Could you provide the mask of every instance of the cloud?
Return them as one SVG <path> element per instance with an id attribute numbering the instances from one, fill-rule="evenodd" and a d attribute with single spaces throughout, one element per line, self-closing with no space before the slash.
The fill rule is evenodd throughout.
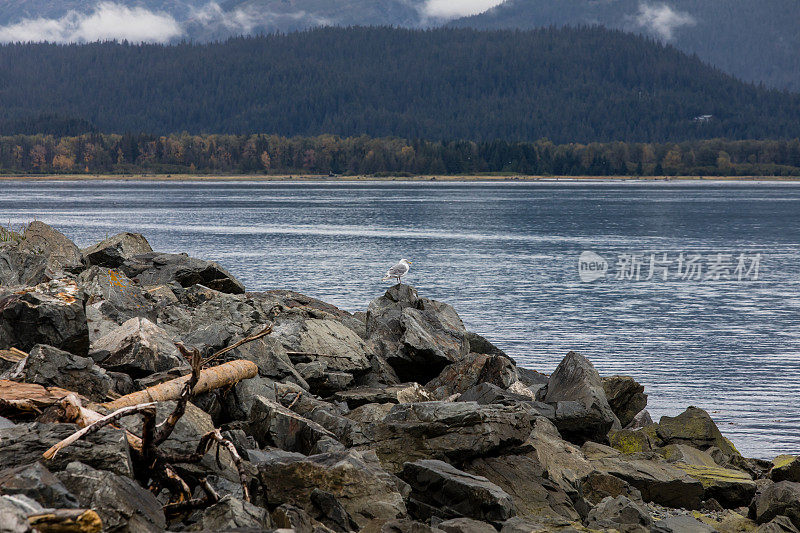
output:
<path id="1" fill-rule="evenodd" d="M 244 8 L 238 8 L 231 11 L 225 11 L 217 2 L 209 2 L 200 8 L 193 8 L 188 23 L 192 25 L 198 25 L 207 29 L 226 30 L 231 33 L 242 34 L 250 34 L 255 28 L 264 28 L 279 27 L 282 23 L 303 21 L 303 25 L 315 26 L 320 25 L 330 25 L 332 21 L 301 11 L 273 12 L 260 10 L 255 6 L 248 6 Z"/>
<path id="2" fill-rule="evenodd" d="M 696 24 L 695 19 L 688 13 L 673 10 L 671 7 L 664 4 L 654 5 L 642 3 L 639 7 L 639 12 L 634 21 L 641 27 L 645 28 L 668 42 L 673 39 L 675 30 L 683 26 L 692 26 Z"/>
<path id="3" fill-rule="evenodd" d="M 34 19 L 24 19 L 16 23 L 0 27 L 0 42 L 54 42 L 58 43 L 112 40 L 136 42 L 167 42 L 184 34 L 184 30 L 170 14 L 154 12 L 141 7 L 130 8 L 126 6 L 109 2 L 100 2 L 91 13 L 82 13 L 70 11 L 59 19 L 38 18 Z"/>
<path id="4" fill-rule="evenodd" d="M 431 18 L 450 19 L 478 14 L 483 12 L 502 3 L 505 0 L 427 0 L 422 8 L 422 14 Z"/>

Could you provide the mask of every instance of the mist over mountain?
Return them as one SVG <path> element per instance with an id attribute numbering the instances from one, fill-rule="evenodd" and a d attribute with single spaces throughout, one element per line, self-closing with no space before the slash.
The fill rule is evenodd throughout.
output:
<path id="1" fill-rule="evenodd" d="M 366 135 L 432 139 L 525 140 L 549 138 L 557 142 L 616 141 L 676 141 L 701 138 L 759 139 L 800 137 L 800 96 L 762 89 L 739 81 L 656 40 L 601 28 L 518 31 L 482 31 L 463 29 L 417 30 L 357 27 L 316 29 L 298 33 L 234 39 L 221 43 L 164 45 L 101 43 L 78 45 L 29 44 L 0 46 L 0 95 L 0 120 L 32 132 L 52 130 L 35 122 L 44 116 L 57 116 L 59 132 L 71 124 L 88 124 L 102 132 L 275 133 L 285 135 Z"/>
<path id="2" fill-rule="evenodd" d="M 792 0 L 656 0 L 509 0 L 484 13 L 450 22 L 451 26 L 484 29 L 529 29 L 553 25 L 561 26 L 599 25 L 654 37 L 670 44 L 746 81 L 762 82 L 771 87 L 800 91 L 800 1 Z"/>

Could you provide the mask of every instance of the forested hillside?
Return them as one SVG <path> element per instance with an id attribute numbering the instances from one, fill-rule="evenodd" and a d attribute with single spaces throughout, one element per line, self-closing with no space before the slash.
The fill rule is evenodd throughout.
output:
<path id="1" fill-rule="evenodd" d="M 98 43 L 79 45 L 24 44 L 0 46 L 0 133 L 35 132 L 62 134 L 93 130 L 105 132 L 274 133 L 284 135 L 366 135 L 432 139 L 529 140 L 548 138 L 556 142 L 623 141 L 674 141 L 703 138 L 792 138 L 800 135 L 800 96 L 764 90 L 740 82 L 671 47 L 638 36 L 597 28 L 486 32 L 459 29 L 407 30 L 384 28 L 323 28 L 300 33 L 236 39 L 217 44 L 141 45 Z"/>
<path id="2" fill-rule="evenodd" d="M 468 27 L 484 29 L 528 29 L 551 26 L 599 24 L 608 27 L 658 37 L 691 54 L 695 53 L 702 59 L 744 80 L 766 83 L 770 86 L 800 91 L 800 0 L 660 0 L 656 2 L 637 0 L 508 0 L 488 12 L 451 22 L 452 27 Z"/>

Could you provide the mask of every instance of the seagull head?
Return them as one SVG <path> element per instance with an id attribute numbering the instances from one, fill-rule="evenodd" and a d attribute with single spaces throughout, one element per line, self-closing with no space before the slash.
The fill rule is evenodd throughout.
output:
<path id="1" fill-rule="evenodd" d="M 402 259 L 401 262 L 406 264 L 407 265 L 411 265 L 412 263 L 412 262 L 406 259 Z"/>

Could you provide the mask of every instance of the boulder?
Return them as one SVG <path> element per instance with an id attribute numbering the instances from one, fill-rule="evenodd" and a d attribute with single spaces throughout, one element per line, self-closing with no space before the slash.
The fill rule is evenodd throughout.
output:
<path id="1" fill-rule="evenodd" d="M 654 461 L 625 456 L 616 456 L 591 460 L 592 465 L 599 471 L 622 479 L 641 492 L 643 500 L 670 507 L 680 507 L 688 509 L 698 509 L 704 494 L 704 488 L 700 481 L 694 478 L 672 465 L 665 462 L 661 463 Z"/>
<path id="2" fill-rule="evenodd" d="M 312 518 L 324 524 L 334 531 L 343 533 L 358 530 L 358 526 L 347 511 L 331 493 L 317 489 L 311 491 L 310 500 L 313 507 L 311 514 Z"/>
<path id="3" fill-rule="evenodd" d="M 89 346 L 88 328 L 83 301 L 83 293 L 75 282 L 70 280 L 55 280 L 28 288 L 22 291 L 5 295 L 0 294 L 0 350 L 14 347 L 28 353 L 36 344 L 46 344 L 82 356 L 87 354 Z"/>
<path id="4" fill-rule="evenodd" d="M 624 429 L 635 429 L 649 426 L 654 424 L 650 414 L 646 409 L 644 409 L 635 415 L 632 421 Z"/>
<path id="5" fill-rule="evenodd" d="M 530 451 L 526 452 L 540 465 L 544 473 L 543 477 L 549 479 L 569 495 L 575 495 L 580 484 L 580 480 L 596 469 L 586 458 L 581 449 L 561 439 L 557 429 L 549 420 L 540 417 L 534 420 L 533 428 L 526 441 L 523 448 Z"/>
<path id="6" fill-rule="evenodd" d="M 556 405 L 555 424 L 562 436 L 567 440 L 580 444 L 588 440 L 602 442 L 606 441 L 608 432 L 615 424 L 619 425 L 619 421 L 612 411 L 606 399 L 601 378 L 591 363 L 584 357 L 576 352 L 569 352 L 549 378 L 546 388 L 539 391 L 538 396 L 542 401 Z"/>
<path id="7" fill-rule="evenodd" d="M 157 372 L 169 370 L 175 367 L 188 364 L 176 347 L 173 338 L 165 331 L 147 319 L 137 317 L 129 320 L 93 343 L 90 355 L 94 361 L 104 368 L 127 373 L 133 377 L 142 377 Z"/>
<path id="8" fill-rule="evenodd" d="M 262 397 L 272 400 L 276 400 L 275 391 L 275 382 L 267 378 L 257 376 L 250 379 L 238 381 L 230 390 L 220 398 L 222 405 L 222 419 L 228 421 L 247 421 L 258 397 Z"/>
<path id="9" fill-rule="evenodd" d="M 516 368 L 510 359 L 502 355 L 489 355 L 473 353 L 469 353 L 462 359 L 445 367 L 438 376 L 426 384 L 426 388 L 431 392 L 435 399 L 443 400 L 455 395 L 460 394 L 480 383 L 489 383 L 497 386 L 502 389 L 506 389 L 517 380 Z"/>
<path id="10" fill-rule="evenodd" d="M 417 383 L 407 383 L 387 386 L 357 387 L 335 393 L 332 397 L 333 401 L 345 402 L 350 409 L 354 409 L 367 404 L 387 404 L 410 403 L 428 401 L 433 399 L 428 391 Z"/>
<path id="11" fill-rule="evenodd" d="M 40 462 L 7 468 L 0 471 L 0 494 L 22 494 L 34 500 L 45 508 L 79 508 L 79 503 L 76 497 L 70 493 L 62 483 L 44 466 Z"/>
<path id="12" fill-rule="evenodd" d="M 800 483 L 788 481 L 782 481 L 769 485 L 756 495 L 750 505 L 750 513 L 758 524 L 764 524 L 781 515 L 789 518 L 795 527 L 800 528 Z"/>
<path id="13" fill-rule="evenodd" d="M 73 273 L 80 271 L 84 266 L 80 250 L 69 238 L 50 226 L 40 221 L 33 221 L 27 226 L 18 245 L 20 252 L 46 256 L 48 260 L 49 270 Z"/>
<path id="14" fill-rule="evenodd" d="M 657 434 L 656 425 L 652 425 L 645 428 L 629 429 L 624 429 L 616 431 L 611 431 L 608 436 L 610 445 L 614 448 L 626 454 L 630 454 L 650 451 L 658 447 L 662 443 Z"/>
<path id="15" fill-rule="evenodd" d="M 511 496 L 517 514 L 526 517 L 561 517 L 573 520 L 581 519 L 569 496 L 556 482 L 546 478 L 546 472 L 540 463 L 530 454 L 523 455 L 504 455 L 474 459 L 463 466 L 464 470 L 473 474 L 484 477 L 502 489 Z"/>
<path id="16" fill-rule="evenodd" d="M 226 270 L 218 264 L 212 261 L 206 261 L 190 257 L 185 254 L 171 254 L 151 252 L 127 258 L 119 268 L 130 278 L 138 280 L 139 284 L 146 287 L 166 285 L 175 282 L 184 288 L 199 284 L 217 291 L 233 294 L 244 294 L 245 287 Z"/>
<path id="17" fill-rule="evenodd" d="M 314 361 L 309 363 L 299 363 L 294 366 L 308 385 L 309 391 L 313 394 L 324 397 L 328 397 L 337 392 L 345 390 L 354 383 L 355 377 L 351 374 L 346 372 L 334 371 L 328 371 L 325 363 L 318 361 Z"/>
<path id="18" fill-rule="evenodd" d="M 668 461 L 666 462 L 675 463 L 680 463 L 688 465 L 711 467 L 716 467 L 717 465 L 712 456 L 708 453 L 686 445 L 678 444 L 671 444 L 655 450 Z"/>
<path id="19" fill-rule="evenodd" d="M 780 455 L 774 459 L 772 468 L 769 472 L 769 478 L 776 482 L 785 481 L 800 482 L 800 457 L 789 455 Z"/>
<path id="20" fill-rule="evenodd" d="M 262 447 L 275 447 L 288 451 L 297 452 L 307 455 L 313 454 L 318 441 L 325 438 L 336 439 L 335 435 L 318 424 L 299 415 L 272 400 L 259 396 L 254 400 L 247 427 L 247 433 L 255 438 L 256 442 Z"/>
<path id="21" fill-rule="evenodd" d="M 623 480 L 612 475 L 596 471 L 594 471 L 580 481 L 579 492 L 580 496 L 593 505 L 597 505 L 604 499 L 608 497 L 615 498 L 619 496 L 624 496 L 633 501 L 642 501 L 641 494 L 638 490 Z"/>
<path id="22" fill-rule="evenodd" d="M 476 520 L 469 518 L 461 517 L 440 522 L 437 526 L 438 529 L 447 533 L 495 533 L 498 531 L 491 524 L 481 521 Z"/>
<path id="23" fill-rule="evenodd" d="M 107 471 L 97 470 L 78 462 L 68 464 L 65 470 L 56 474 L 59 479 L 70 492 L 76 495 L 82 507 L 94 509 L 100 517 L 105 531 L 117 531 L 134 533 L 143 532 L 162 532 L 166 530 L 166 522 L 161 505 L 151 492 L 143 488 L 131 479 Z"/>
<path id="24" fill-rule="evenodd" d="M 392 520 L 387 521 L 377 520 L 373 520 L 361 529 L 361 533 L 441 533 L 441 530 L 432 527 L 424 523 L 408 519 Z"/>
<path id="25" fill-rule="evenodd" d="M 458 315 L 450 305 L 418 297 L 416 290 L 409 286 L 399 284 L 390 288 L 384 295 L 371 302 L 367 311 L 366 330 L 372 352 L 385 359 L 395 370 L 402 381 L 427 382 L 441 373 L 445 366 L 460 360 L 469 353 L 469 342 L 466 331 Z"/>
<path id="26" fill-rule="evenodd" d="M 627 533 L 647 533 L 654 521 L 644 506 L 621 495 L 614 498 L 609 496 L 604 499 L 589 512 L 587 519 L 588 528 L 597 529 L 608 528 Z"/>
<path id="27" fill-rule="evenodd" d="M 715 529 L 691 516 L 685 515 L 678 515 L 669 517 L 663 520 L 659 520 L 654 523 L 651 529 L 651 533 L 713 533 Z"/>
<path id="28" fill-rule="evenodd" d="M 677 462 L 672 465 L 701 482 L 704 490 L 703 499 L 707 500 L 712 498 L 719 502 L 724 508 L 733 509 L 748 505 L 756 492 L 756 484 L 749 475 L 741 471 L 706 465 L 693 465 Z"/>
<path id="29" fill-rule="evenodd" d="M 758 527 L 757 533 L 800 533 L 800 529 L 797 528 L 787 516 L 777 516 L 776 518 Z"/>
<path id="30" fill-rule="evenodd" d="M 731 442 L 723 436 L 714 422 L 705 410 L 690 406 L 687 410 L 675 417 L 663 416 L 658 425 L 658 436 L 667 444 L 685 444 L 702 450 L 706 450 L 711 447 L 716 447 L 728 456 L 735 455 L 740 455 Z"/>
<path id="31" fill-rule="evenodd" d="M 606 398 L 612 410 L 619 420 L 622 427 L 626 427 L 633 421 L 634 417 L 646 407 L 647 403 L 647 396 L 644 392 L 644 387 L 635 381 L 632 377 L 616 375 L 609 377 L 602 377 L 602 383 Z"/>
<path id="32" fill-rule="evenodd" d="M 361 528 L 372 518 L 387 520 L 405 517 L 406 508 L 395 478 L 382 469 L 374 453 L 348 450 L 309 456 L 285 452 L 269 454 L 257 464 L 261 488 L 257 496 L 270 506 L 288 503 L 307 510 L 312 508 L 311 495 L 315 488 L 332 494 Z"/>
<path id="33" fill-rule="evenodd" d="M 483 477 L 467 473 L 441 461 L 435 460 L 420 460 L 404 464 L 400 477 L 409 484 L 412 490 L 408 506 L 414 508 L 416 518 L 429 519 L 432 515 L 447 519 L 462 516 L 496 523 L 504 521 L 515 514 L 513 502 L 510 496 L 498 486 Z"/>
<path id="34" fill-rule="evenodd" d="M 82 250 L 82 254 L 87 264 L 111 268 L 116 268 L 121 266 L 127 260 L 139 255 L 154 252 L 143 235 L 136 233 L 126 233 L 120 233 Z"/>
<path id="35" fill-rule="evenodd" d="M 0 497 L 0 532 L 5 533 L 27 533 L 32 531 L 27 518 L 28 514 L 44 509 L 34 501 L 24 496 L 18 495 L 6 495 Z"/>
<path id="36" fill-rule="evenodd" d="M 223 497 L 216 503 L 203 510 L 202 515 L 198 521 L 186 530 L 189 531 L 217 531 L 234 530 L 238 528 L 250 528 L 258 530 L 271 529 L 272 524 L 268 512 L 264 509 L 228 495 Z"/>
<path id="37" fill-rule="evenodd" d="M 0 468 L 8 468 L 13 466 L 34 463 L 41 460 L 50 471 L 55 472 L 64 469 L 69 462 L 80 461 L 99 469 L 107 470 L 126 476 L 132 476 L 132 466 L 126 437 L 123 430 L 107 426 L 86 436 L 60 451 L 54 458 L 43 462 L 42 454 L 51 447 L 74 433 L 79 428 L 72 424 L 33 423 L 18 424 L 13 427 L 0 429 Z"/>
<path id="38" fill-rule="evenodd" d="M 531 403 L 531 397 L 509 391 L 491 383 L 481 383 L 474 386 L 458 396 L 457 401 L 473 401 L 482 405 L 493 404 L 513 405 L 520 402 L 527 402 Z M 547 413 L 553 419 L 555 415 L 555 410 L 547 404 L 535 402 L 542 411 Z"/>
<path id="39" fill-rule="evenodd" d="M 523 406 L 483 406 L 470 402 L 425 402 L 395 405 L 384 419 L 364 428 L 364 434 L 370 442 L 369 447 L 375 450 L 383 465 L 392 472 L 400 472 L 405 462 L 421 459 L 436 459 L 448 461 L 464 461 L 496 452 L 523 443 L 530 433 L 535 415 Z"/>
<path id="40" fill-rule="evenodd" d="M 19 240 L 9 242 L 0 242 L 0 288 L 5 288 L 11 290 L 16 290 L 20 288 L 39 284 L 60 277 L 59 273 L 51 271 L 48 266 L 48 258 L 42 254 L 23 253 L 19 248 Z M 21 239 L 21 234 L 17 237 Z"/>
<path id="41" fill-rule="evenodd" d="M 33 347 L 25 362 L 24 373 L 26 382 L 39 384 L 47 387 L 55 386 L 72 391 L 76 391 L 94 401 L 103 401 L 113 386 L 113 381 L 102 368 L 98 367 L 91 358 L 77 356 L 50 346 L 40 344 Z"/>

